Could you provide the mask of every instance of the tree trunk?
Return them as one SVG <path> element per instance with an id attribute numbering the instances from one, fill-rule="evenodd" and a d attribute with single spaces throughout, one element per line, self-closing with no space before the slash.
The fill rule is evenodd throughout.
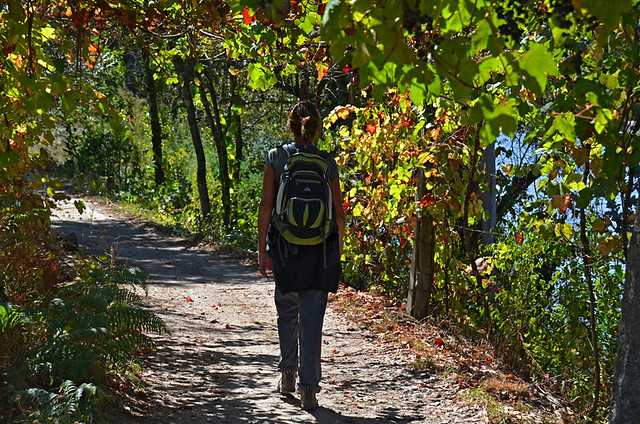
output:
<path id="1" fill-rule="evenodd" d="M 185 64 L 181 57 L 176 56 L 174 63 L 178 72 L 182 74 L 183 80 L 182 89 L 183 99 L 187 114 L 189 128 L 191 135 L 197 161 L 197 185 L 201 208 L 202 217 L 205 219 L 209 217 L 211 210 L 206 178 L 206 159 L 199 130 L 194 103 L 190 87 L 194 76 L 193 63 L 189 62 Z"/>
<path id="2" fill-rule="evenodd" d="M 476 261 L 477 247 L 477 238 L 473 236 L 473 232 L 469 225 L 469 207 L 474 184 L 473 178 L 477 169 L 478 161 L 478 156 L 480 149 L 479 133 L 482 127 L 486 123 L 481 123 L 475 130 L 475 138 L 469 170 L 469 175 L 464 197 L 463 210 L 463 221 L 462 240 L 464 248 L 472 269 L 472 274 L 476 281 L 476 285 L 484 312 L 485 327 L 489 336 L 491 335 L 491 322 L 488 297 L 482 281 L 482 276 L 479 271 Z"/>
<path id="3" fill-rule="evenodd" d="M 410 315 L 418 319 L 422 319 L 426 317 L 428 312 L 434 274 L 435 240 L 435 229 L 433 221 L 425 212 L 422 208 L 419 208 L 415 225 L 413 249 L 407 304 L 407 310 Z M 417 201 L 420 201 L 426 193 L 424 177 L 424 172 L 421 167 L 418 172 Z"/>
<path id="4" fill-rule="evenodd" d="M 233 208 L 232 213 L 236 215 L 238 208 L 238 195 L 240 183 L 241 165 L 243 157 L 243 148 L 242 125 L 241 114 L 237 112 L 237 108 L 242 109 L 242 98 L 238 91 L 236 76 L 231 75 L 230 82 L 230 90 L 231 96 L 228 117 L 229 122 L 233 122 L 235 145 L 235 155 L 232 180 L 235 188 L 235 194 L 233 197 Z"/>
<path id="5" fill-rule="evenodd" d="M 486 246 L 493 244 L 495 240 L 493 232 L 495 228 L 497 220 L 497 210 L 496 181 L 495 150 L 495 143 L 491 143 L 484 151 L 482 158 L 482 165 L 484 166 L 486 190 L 479 196 L 483 203 L 483 207 L 490 219 L 482 221 L 482 244 Z"/>
<path id="6" fill-rule="evenodd" d="M 627 178 L 627 183 L 624 194 L 622 197 L 622 207 L 621 234 L 623 246 L 623 253 L 625 258 L 627 258 L 627 252 L 629 243 L 627 234 L 628 230 L 629 213 L 631 209 L 631 195 L 633 191 L 634 182 L 635 178 L 635 168 L 630 166 Z"/>
<path id="7" fill-rule="evenodd" d="M 611 406 L 610 424 L 626 424 L 636 422 L 640 416 L 640 356 L 640 334 L 638 330 L 640 326 L 640 197 L 639 195 L 631 240 L 627 250 L 625 283 L 621 309 L 621 317 L 618 330 L 617 353 L 613 383 Z"/>
<path id="8" fill-rule="evenodd" d="M 600 391 L 600 359 L 599 344 L 597 332 L 596 305 L 596 300 L 591 269 L 592 265 L 592 256 L 586 232 L 586 215 L 585 208 L 580 208 L 580 252 L 584 266 L 585 278 L 587 285 L 589 296 L 589 317 L 591 342 L 593 350 L 593 359 L 594 397 L 591 413 L 591 419 L 595 422 L 597 418 L 599 405 Z M 588 186 L 590 167 L 590 163 L 588 160 L 584 166 L 583 183 Z"/>
<path id="9" fill-rule="evenodd" d="M 229 228 L 231 209 L 230 198 L 230 183 L 227 152 L 221 128 L 220 112 L 218 107 L 217 94 L 213 85 L 208 71 L 207 78 L 204 79 L 204 84 L 200 86 L 201 98 L 212 134 L 215 142 L 218 158 L 220 181 L 222 193 L 223 217 L 223 223 L 225 228 Z M 211 100 L 211 108 L 206 93 L 207 90 Z"/>
<path id="10" fill-rule="evenodd" d="M 159 186 L 163 184 L 165 180 L 162 149 L 162 130 L 158 111 L 157 100 L 157 92 L 153 75 L 153 70 L 151 69 L 149 53 L 145 51 L 144 56 L 145 75 L 151 127 L 152 136 L 151 138 L 154 164 L 154 177 L 155 183 Z"/>
<path id="11" fill-rule="evenodd" d="M 236 185 L 236 193 L 240 184 L 241 172 L 241 166 L 243 158 L 243 147 L 242 120 L 240 114 L 235 114 L 235 122 L 236 126 L 235 130 L 235 160 L 236 164 L 234 168 L 234 172 L 233 179 Z M 236 197 L 236 205 L 237 203 L 237 195 Z"/>

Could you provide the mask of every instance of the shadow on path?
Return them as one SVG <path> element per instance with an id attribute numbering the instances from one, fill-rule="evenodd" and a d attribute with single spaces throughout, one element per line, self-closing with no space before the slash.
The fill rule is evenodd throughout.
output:
<path id="1" fill-rule="evenodd" d="M 132 264 L 144 268 L 149 274 L 149 297 L 144 300 L 145 305 L 164 320 L 171 334 L 152 335 L 158 349 L 145 355 L 144 360 L 148 368 L 142 377 L 152 388 L 149 399 L 129 413 L 115 411 L 106 421 L 120 424 L 133 423 L 178 423 L 193 424 L 216 423 L 353 423 L 357 424 L 407 422 L 415 422 L 391 407 L 385 407 L 372 415 L 372 411 L 361 414 L 339 410 L 339 403 L 348 403 L 332 390 L 320 394 L 321 407 L 311 413 L 301 410 L 298 397 L 276 394 L 278 350 L 275 311 L 272 304 L 273 283 L 262 280 L 254 269 L 212 253 L 198 250 L 183 240 L 158 233 L 148 227 L 122 217 L 87 202 L 88 209 L 80 216 L 70 203 L 54 213 L 53 226 L 61 233 L 76 233 L 81 252 L 96 256 L 112 254 L 118 264 Z M 372 391 L 371 382 L 349 373 L 345 387 L 359 387 Z M 381 378 L 378 384 L 390 384 Z"/>
<path id="2" fill-rule="evenodd" d="M 99 209 L 90 207 L 80 216 L 74 208 L 65 207 L 54 212 L 52 220 L 53 227 L 63 234 L 75 233 L 78 239 L 80 250 L 84 253 L 95 256 L 107 254 L 115 257 L 116 263 L 137 265 L 145 269 L 149 274 L 149 281 L 157 285 L 173 286 L 176 282 L 182 286 L 192 284 L 198 285 L 214 281 L 218 284 L 248 283 L 255 280 L 255 275 L 251 275 L 246 266 L 225 259 L 206 251 L 198 250 L 185 240 L 166 235 L 159 234 L 150 227 Z"/>

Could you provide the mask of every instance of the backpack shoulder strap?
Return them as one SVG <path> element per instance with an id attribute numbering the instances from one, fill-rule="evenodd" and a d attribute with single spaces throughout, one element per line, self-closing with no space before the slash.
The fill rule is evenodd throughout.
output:
<path id="1" fill-rule="evenodd" d="M 284 149 L 288 156 L 290 156 L 298 152 L 298 150 L 293 143 L 288 143 L 281 146 Z"/>

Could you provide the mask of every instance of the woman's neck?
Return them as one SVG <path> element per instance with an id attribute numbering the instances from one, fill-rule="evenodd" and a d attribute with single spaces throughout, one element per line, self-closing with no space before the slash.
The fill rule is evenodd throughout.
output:
<path id="1" fill-rule="evenodd" d="M 301 144 L 310 145 L 314 145 L 315 143 L 311 141 L 299 139 L 295 139 L 294 137 L 294 143 Z"/>

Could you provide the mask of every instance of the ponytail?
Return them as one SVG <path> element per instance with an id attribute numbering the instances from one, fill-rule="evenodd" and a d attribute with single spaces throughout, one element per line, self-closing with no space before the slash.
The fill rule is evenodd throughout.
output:
<path id="1" fill-rule="evenodd" d="M 293 135 L 295 140 L 299 140 L 305 143 L 314 144 L 320 136 L 321 124 L 321 119 L 318 111 L 315 105 L 310 102 L 300 102 L 294 106 L 289 115 L 288 120 L 288 126 Z"/>

